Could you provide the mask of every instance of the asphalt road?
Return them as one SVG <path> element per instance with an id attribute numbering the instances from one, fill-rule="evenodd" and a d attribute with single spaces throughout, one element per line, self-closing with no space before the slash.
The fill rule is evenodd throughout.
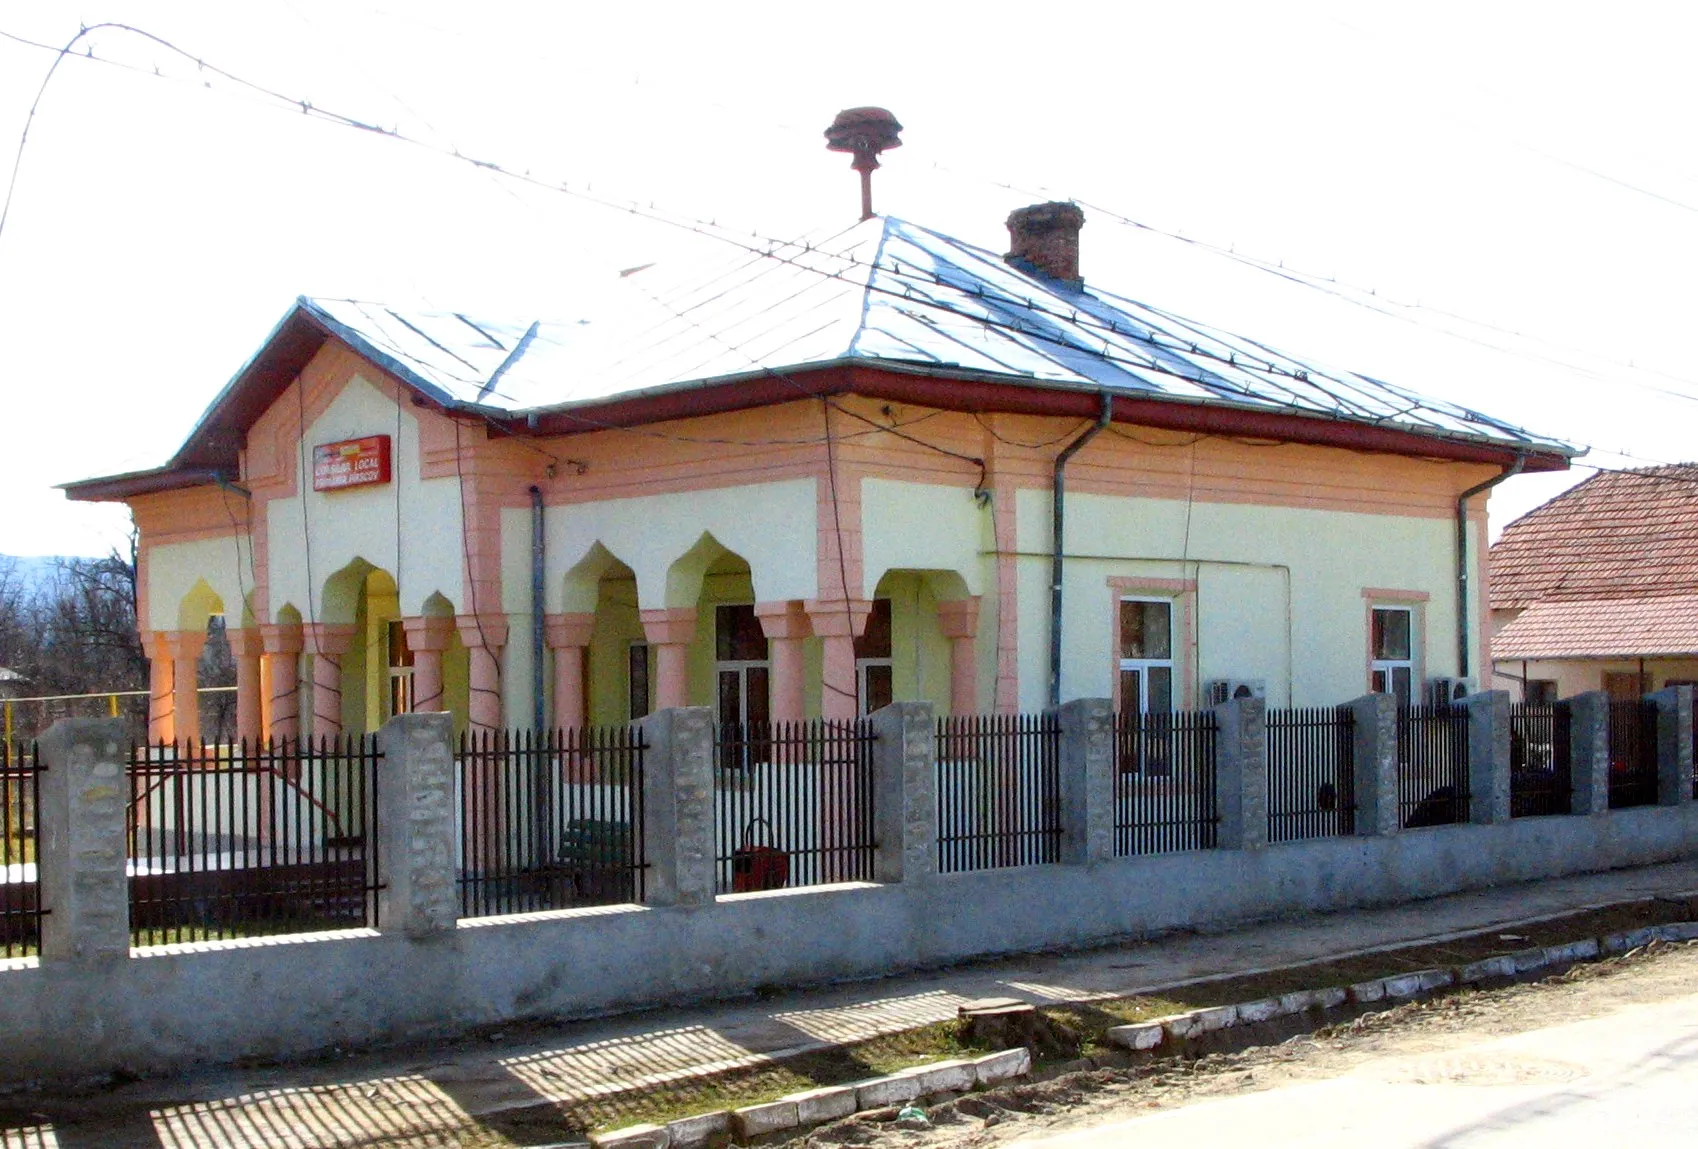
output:
<path id="1" fill-rule="evenodd" d="M 1086 1127 L 1062 1134 L 1030 1135 L 1011 1141 L 1024 1149 L 1088 1149 L 1135 1146 L 1139 1149 L 1189 1149 L 1217 1145 L 1252 1145 L 1259 1149 L 1302 1149 L 1540 1147 L 1698 1143 L 1698 952 L 1690 949 L 1588 986 L 1573 986 L 1544 996 L 1518 995 L 1475 1030 L 1528 1029 L 1499 1036 L 1489 1032 L 1415 1033 L 1388 1040 L 1367 1056 L 1326 1068 L 1310 1079 L 1282 1072 L 1272 1086 L 1126 1119 L 1111 1109 Z"/>

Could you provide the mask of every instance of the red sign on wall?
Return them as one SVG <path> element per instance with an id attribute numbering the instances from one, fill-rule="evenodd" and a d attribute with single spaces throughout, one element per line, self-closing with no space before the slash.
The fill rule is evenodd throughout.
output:
<path id="1" fill-rule="evenodd" d="M 315 446 L 313 456 L 313 490 L 326 491 L 388 483 L 391 479 L 391 440 L 389 435 L 377 435 Z"/>

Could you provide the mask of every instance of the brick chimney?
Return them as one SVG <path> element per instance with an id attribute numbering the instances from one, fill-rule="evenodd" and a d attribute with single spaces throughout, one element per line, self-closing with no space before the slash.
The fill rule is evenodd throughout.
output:
<path id="1" fill-rule="evenodd" d="M 1012 212 L 1007 220 L 1012 249 L 1005 257 L 1006 262 L 1023 271 L 1059 281 L 1076 288 L 1084 286 L 1079 270 L 1079 233 L 1084 221 L 1084 213 L 1076 204 L 1065 202 L 1049 202 L 1025 207 Z"/>

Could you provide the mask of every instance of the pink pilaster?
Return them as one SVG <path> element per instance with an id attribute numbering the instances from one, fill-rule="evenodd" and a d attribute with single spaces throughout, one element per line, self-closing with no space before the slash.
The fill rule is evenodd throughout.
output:
<path id="1" fill-rule="evenodd" d="M 583 726 L 586 721 L 584 679 L 585 655 L 593 634 L 595 617 L 593 613 L 573 612 L 545 616 L 545 636 L 554 658 L 554 688 L 552 718 L 555 727 L 570 730 Z"/>
<path id="2" fill-rule="evenodd" d="M 174 727 L 173 737 L 181 743 L 201 738 L 198 708 L 198 661 L 206 643 L 206 632 L 182 631 L 161 632 L 164 648 L 172 667 L 172 707 Z"/>
<path id="3" fill-rule="evenodd" d="M 351 645 L 356 630 L 352 625 L 334 624 L 312 624 L 302 627 L 305 649 L 312 657 L 312 710 L 311 733 L 319 738 L 342 732 L 342 687 L 341 660 Z"/>
<path id="4" fill-rule="evenodd" d="M 470 695 L 468 713 L 470 727 L 473 731 L 498 730 L 502 727 L 503 709 L 500 655 L 508 636 L 508 623 L 505 614 L 458 615 L 455 620 L 461 640 L 468 653 Z"/>
<path id="5" fill-rule="evenodd" d="M 979 596 L 939 602 L 937 611 L 940 632 L 950 643 L 951 713 L 956 716 L 973 714 L 978 712 L 976 641 L 980 603 Z"/>
<path id="6" fill-rule="evenodd" d="M 823 718 L 835 720 L 852 720 L 859 715 L 859 694 L 855 662 L 854 640 L 863 631 L 872 608 L 870 600 L 846 599 L 833 601 L 811 600 L 804 605 L 813 633 L 822 640 L 822 676 L 820 713 Z"/>
<path id="7" fill-rule="evenodd" d="M 445 616 L 407 618 L 402 623 L 413 659 L 412 687 L 413 691 L 413 713 L 441 712 L 448 709 L 444 695 L 443 656 L 452 643 L 455 630 L 455 619 Z"/>
<path id="8" fill-rule="evenodd" d="M 813 633 L 808 616 L 800 600 L 756 603 L 754 609 L 769 643 L 771 716 L 774 722 L 795 722 L 803 720 L 805 710 L 803 641 Z"/>
<path id="9" fill-rule="evenodd" d="M 302 627 L 298 624 L 269 624 L 259 627 L 269 671 L 271 693 L 266 734 L 268 738 L 291 739 L 299 737 L 302 732 L 299 711 L 299 660 L 303 647 Z"/>
<path id="10" fill-rule="evenodd" d="M 236 670 L 237 703 L 236 712 L 236 737 L 239 742 L 257 743 L 263 736 L 262 721 L 261 662 L 264 652 L 263 638 L 257 628 L 237 628 L 226 631 Z"/>
<path id="11" fill-rule="evenodd" d="M 156 743 L 170 742 L 175 738 L 173 675 L 173 665 L 165 646 L 164 632 L 142 631 L 140 637 L 144 652 L 149 661 L 148 741 Z"/>
<path id="12" fill-rule="evenodd" d="M 665 709 L 688 705 L 688 679 L 687 656 L 688 646 L 695 634 L 697 615 L 695 607 L 646 609 L 639 612 L 646 638 L 655 651 L 656 672 L 655 709 Z"/>

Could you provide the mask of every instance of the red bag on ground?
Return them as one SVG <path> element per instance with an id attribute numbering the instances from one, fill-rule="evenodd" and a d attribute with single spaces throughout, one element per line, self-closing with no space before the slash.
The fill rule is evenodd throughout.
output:
<path id="1" fill-rule="evenodd" d="M 741 844 L 732 852 L 732 892 L 750 892 L 777 889 L 787 884 L 789 873 L 789 859 L 787 854 L 772 844 L 772 828 L 766 820 L 758 818 L 749 823 L 745 829 Z M 755 844 L 753 840 L 756 825 L 765 827 L 766 844 Z"/>

